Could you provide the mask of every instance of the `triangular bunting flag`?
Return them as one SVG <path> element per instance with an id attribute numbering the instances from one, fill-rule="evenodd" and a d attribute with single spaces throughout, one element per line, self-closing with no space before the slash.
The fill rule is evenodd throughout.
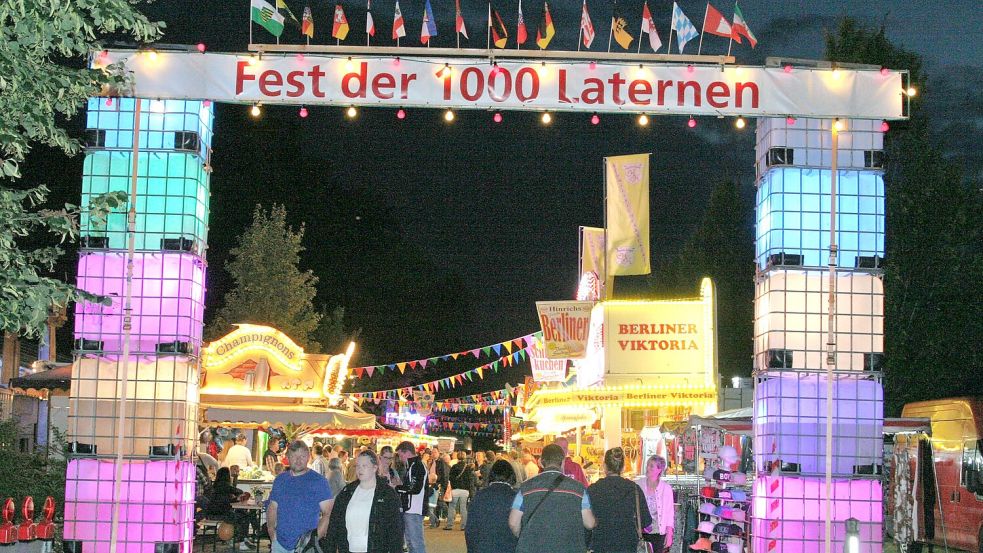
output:
<path id="1" fill-rule="evenodd" d="M 368 366 L 370 367 L 366 367 L 366 371 L 369 377 L 371 378 L 373 376 L 374 370 L 377 368 L 373 366 Z"/>
<path id="2" fill-rule="evenodd" d="M 496 344 L 493 346 L 491 346 L 495 352 L 496 355 L 500 356 L 501 354 L 501 344 Z"/>
<path id="3" fill-rule="evenodd" d="M 483 379 L 483 369 L 484 368 L 480 367 L 476 369 L 475 370 L 480 378 Z"/>
<path id="4" fill-rule="evenodd" d="M 480 349 L 477 348 L 470 351 L 470 352 L 476 359 L 480 358 Z"/>
<path id="5" fill-rule="evenodd" d="M 365 369 L 360 367 L 354 369 L 355 374 L 357 378 L 361 378 Z"/>
<path id="6" fill-rule="evenodd" d="M 416 368 L 418 361 L 414 360 L 415 361 L 410 361 L 408 364 L 411 369 Z"/>
<path id="7" fill-rule="evenodd" d="M 508 353 L 511 354 L 512 352 L 512 342 L 510 341 L 506 342 L 505 342 L 501 345 L 504 345 Z"/>
<path id="8" fill-rule="evenodd" d="M 490 355 L 491 349 L 491 347 L 490 346 L 486 346 L 482 348 L 481 347 L 482 354 L 483 352 L 486 356 L 489 355 Z"/>
<path id="9" fill-rule="evenodd" d="M 514 339 L 513 342 L 517 348 L 523 348 L 523 342 L 521 338 L 516 338 L 518 339 Z"/>
<path id="10" fill-rule="evenodd" d="M 455 361 L 461 353 L 455 353 L 451 354 L 451 356 Z"/>
<path id="11" fill-rule="evenodd" d="M 400 363 L 397 363 L 397 367 L 402 375 L 405 371 L 406 367 L 406 363 L 404 362 Z"/>

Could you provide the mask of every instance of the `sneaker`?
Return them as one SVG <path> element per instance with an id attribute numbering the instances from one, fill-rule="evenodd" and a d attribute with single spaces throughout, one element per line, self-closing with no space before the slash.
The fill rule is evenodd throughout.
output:
<path id="1" fill-rule="evenodd" d="M 255 545 L 250 545 L 244 541 L 244 542 L 239 545 L 239 551 L 249 551 L 255 548 Z"/>

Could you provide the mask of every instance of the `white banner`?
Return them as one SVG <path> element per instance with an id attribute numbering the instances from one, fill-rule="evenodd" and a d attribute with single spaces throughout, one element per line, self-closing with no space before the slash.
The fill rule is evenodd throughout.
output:
<path id="1" fill-rule="evenodd" d="M 208 99 L 220 102 L 262 102 L 268 104 L 420 106 L 442 108 L 648 113 L 710 115 L 833 117 L 869 119 L 893 119 L 902 117 L 902 72 L 794 68 L 790 73 L 781 68 L 624 62 L 589 62 L 582 60 L 499 60 L 495 66 L 484 57 L 427 57 L 407 52 L 407 57 L 267 54 L 257 61 L 248 55 L 177 52 L 142 53 L 118 50 L 93 58 L 96 65 L 124 61 L 135 78 L 134 95 L 146 98 L 177 99 Z"/>
<path id="2" fill-rule="evenodd" d="M 543 333 L 543 342 L 542 346 L 548 359 L 576 359 L 583 358 L 585 354 L 592 307 L 595 303 L 591 301 L 536 301 L 537 312 Z"/>
<path id="3" fill-rule="evenodd" d="M 533 378 L 534 382 L 564 382 L 566 379 L 567 359 L 549 359 L 546 355 L 543 344 L 537 339 L 530 351 L 530 359 Z"/>

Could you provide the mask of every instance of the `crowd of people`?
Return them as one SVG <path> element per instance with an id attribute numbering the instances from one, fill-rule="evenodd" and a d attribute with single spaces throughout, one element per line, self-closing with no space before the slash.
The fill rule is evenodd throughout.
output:
<path id="1" fill-rule="evenodd" d="M 279 470 L 266 505 L 268 534 L 272 543 L 272 553 L 303 551 L 305 544 L 316 544 L 329 553 L 425 553 L 424 525 L 453 532 L 458 515 L 469 553 L 539 553 L 548 542 L 550 551 L 561 553 L 633 553 L 643 540 L 657 553 L 664 553 L 672 544 L 675 525 L 673 491 L 662 478 L 667 462 L 657 455 L 647 459 L 644 475 L 635 482 L 624 477 L 625 455 L 621 448 L 612 448 L 604 454 L 604 477 L 590 485 L 580 464 L 568 455 L 566 439 L 560 438 L 543 449 L 538 461 L 529 451 L 503 453 L 458 451 L 453 454 L 417 447 L 409 441 L 375 450 L 364 446 L 355 450 L 350 458 L 346 450 L 317 443 L 291 442 L 283 456 L 273 444 L 263 457 L 263 465 Z M 230 504 L 243 496 L 234 485 L 229 467 L 220 467 L 208 491 L 207 515 L 230 514 L 227 519 L 235 525 L 237 538 L 251 535 L 253 520 L 235 515 Z M 254 542 L 243 540 L 241 549 L 256 547 Z"/>

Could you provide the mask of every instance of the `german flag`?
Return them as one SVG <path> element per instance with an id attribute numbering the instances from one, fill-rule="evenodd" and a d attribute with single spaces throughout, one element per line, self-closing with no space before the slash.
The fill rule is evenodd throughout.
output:
<path id="1" fill-rule="evenodd" d="M 537 36 L 536 43 L 540 48 L 545 50 L 555 34 L 555 28 L 548 7 L 548 3 L 544 3 L 544 10 L 543 17 L 537 29 Z"/>
<path id="2" fill-rule="evenodd" d="M 492 41 L 495 46 L 500 49 L 505 47 L 508 39 L 508 33 L 503 21 L 496 9 L 492 8 L 489 4 L 489 25 L 491 28 Z"/>

